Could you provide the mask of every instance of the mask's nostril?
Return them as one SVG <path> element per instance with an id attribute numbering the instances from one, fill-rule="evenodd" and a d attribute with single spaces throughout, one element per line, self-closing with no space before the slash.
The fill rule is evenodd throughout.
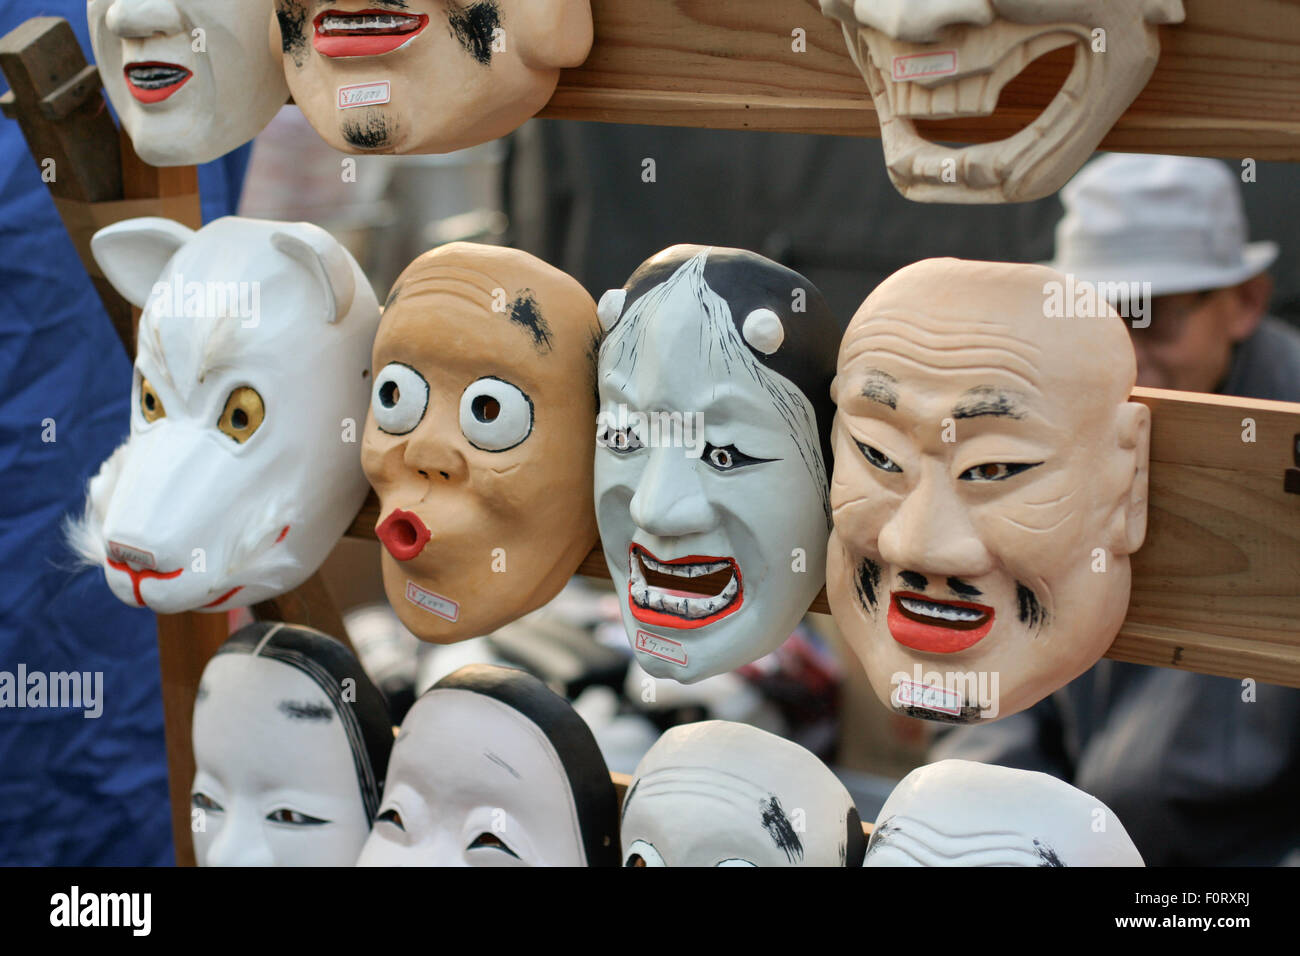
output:
<path id="1" fill-rule="evenodd" d="M 440 475 L 446 480 L 449 480 L 450 477 L 448 472 L 443 471 L 439 471 Z"/>
<path id="2" fill-rule="evenodd" d="M 418 474 L 422 476 L 423 477 L 427 478 L 429 477 L 427 472 L 423 470 L 418 470 Z"/>

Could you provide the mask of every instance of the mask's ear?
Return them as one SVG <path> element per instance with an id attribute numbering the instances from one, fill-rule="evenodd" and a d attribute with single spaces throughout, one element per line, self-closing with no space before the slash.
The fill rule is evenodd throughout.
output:
<path id="1" fill-rule="evenodd" d="M 332 324 L 342 319 L 351 308 L 356 291 L 356 282 L 350 258 L 336 239 L 323 229 L 308 223 L 286 223 L 270 237 L 273 247 L 292 258 L 308 272 L 319 285 L 326 301 L 325 321 Z"/>
<path id="2" fill-rule="evenodd" d="M 116 291 L 135 307 L 143 308 L 168 261 L 194 235 L 194 231 L 176 222 L 161 217 L 142 217 L 122 221 L 99 230 L 91 237 L 91 252 L 97 264 Z"/>
<path id="3" fill-rule="evenodd" d="M 589 0 L 517 0 L 511 5 L 509 17 L 506 22 L 507 42 L 517 42 L 520 57 L 526 66 L 536 69 L 560 69 L 580 66 L 588 56 L 593 42 L 593 24 Z"/>
<path id="4" fill-rule="evenodd" d="M 1150 434 L 1150 411 L 1147 406 L 1136 402 L 1127 402 L 1120 409 L 1118 434 L 1120 448 L 1132 455 L 1133 469 L 1131 482 L 1119 507 L 1118 517 L 1120 524 L 1114 537 L 1114 553 L 1128 555 L 1137 551 L 1143 544 L 1147 528 Z"/>

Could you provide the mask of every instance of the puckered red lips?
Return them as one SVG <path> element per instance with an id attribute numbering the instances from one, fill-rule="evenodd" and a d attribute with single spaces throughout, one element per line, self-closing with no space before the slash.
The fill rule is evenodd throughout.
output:
<path id="1" fill-rule="evenodd" d="M 147 104 L 157 103 L 165 100 L 181 89 L 192 76 L 192 72 L 179 64 L 156 61 L 148 62 L 132 62 L 125 65 L 124 72 L 128 90 L 137 101 Z"/>
<path id="2" fill-rule="evenodd" d="M 692 555 L 665 561 L 658 558 L 639 545 L 633 543 L 629 550 L 629 608 L 634 618 L 643 623 L 673 629 L 693 629 L 705 627 L 739 610 L 743 603 L 743 583 L 740 569 L 734 558 Z M 661 583 L 649 583 L 651 578 Z"/>
<path id="3" fill-rule="evenodd" d="M 314 20 L 313 46 L 322 55 L 333 58 L 377 56 L 392 52 L 406 45 L 428 25 L 429 17 L 424 14 L 406 14 L 373 9 L 351 12 L 330 9 L 320 14 Z"/>
<path id="4" fill-rule="evenodd" d="M 393 557 L 400 561 L 408 561 L 416 557 L 422 550 L 431 537 L 431 533 L 416 513 L 397 508 L 375 527 L 376 535 Z"/>
<path id="5" fill-rule="evenodd" d="M 896 591 L 891 593 L 887 622 L 891 635 L 897 642 L 915 650 L 932 653 L 955 653 L 969 648 L 984 638 L 992 627 L 994 616 L 994 608 L 970 602 L 938 600 L 914 592 Z"/>

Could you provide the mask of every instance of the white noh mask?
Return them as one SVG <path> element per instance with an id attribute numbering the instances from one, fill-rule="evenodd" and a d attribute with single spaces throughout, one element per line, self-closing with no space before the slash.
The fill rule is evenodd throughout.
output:
<path id="1" fill-rule="evenodd" d="M 1102 866 L 1144 866 L 1138 850 L 1113 812 L 1096 798 L 1048 774 L 952 759 L 914 769 L 897 785 L 880 812 L 868 846 L 864 866 Z"/>
<path id="2" fill-rule="evenodd" d="M 824 14 L 840 21 L 852 57 L 866 81 L 876 108 L 889 175 L 901 194 L 916 201 L 964 203 L 1028 201 L 1054 193 L 1077 171 L 1144 87 L 1159 59 L 1160 43 L 1156 25 L 1180 23 L 1185 14 L 1180 0 L 819 0 Z M 1004 139 L 976 145 L 949 147 L 932 140 L 942 135 L 917 131 L 916 121 L 936 121 L 992 115 L 1005 86 L 1038 57 L 1062 47 L 1074 48 L 1073 68 L 1053 100 L 1026 128 Z"/>
<path id="3" fill-rule="evenodd" d="M 748 725 L 723 721 L 708 721 L 674 727 L 665 733 L 639 763 L 623 803 L 621 837 L 624 866 L 860 866 L 866 844 L 860 819 L 846 788 L 816 756 L 797 744 Z"/>
<path id="4" fill-rule="evenodd" d="M 196 770 L 191 792 L 194 849 L 199 866 L 351 866 L 358 856 L 377 808 L 392 739 L 391 723 L 383 697 L 366 676 L 355 656 L 339 642 L 312 629 L 268 622 L 249 625 L 230 638 L 205 667 L 194 709 L 192 739 Z"/>
<path id="5" fill-rule="evenodd" d="M 89 483 L 85 515 L 70 528 L 71 545 L 89 562 L 103 566 L 109 586 L 123 602 L 165 613 L 199 610 L 221 611 L 266 600 L 299 586 L 318 568 L 355 516 L 368 490 L 357 451 L 368 406 L 370 349 L 378 322 L 378 302 L 356 263 L 338 242 L 317 226 L 227 217 L 194 232 L 164 218 L 124 220 L 95 234 L 91 249 L 109 281 L 128 301 L 142 308 L 132 390 L 131 434 Z"/>
<path id="6" fill-rule="evenodd" d="M 106 91 L 139 156 L 154 167 L 207 163 L 252 140 L 288 100 L 288 88 L 278 54 L 268 42 L 273 0 L 224 0 L 218 4 L 200 0 L 88 0 L 87 13 L 93 50 Z"/>
<path id="7" fill-rule="evenodd" d="M 690 683 L 743 666 L 776 649 L 789 635 L 822 585 L 828 521 L 829 428 L 833 411 L 828 399 L 840 329 L 817 289 L 802 276 L 750 251 L 681 245 L 670 248 L 641 265 L 623 289 L 606 292 L 598 310 L 607 333 L 598 358 L 599 409 L 595 469 L 596 512 L 606 562 L 620 596 L 625 629 L 640 666 L 654 676 Z"/>
<path id="8" fill-rule="evenodd" d="M 393 752 L 381 809 L 357 865 L 365 866 L 612 866 L 617 864 L 617 801 L 609 773 L 591 731 L 566 701 L 529 674 L 509 668 L 480 664 L 465 666 L 443 679 L 418 699 L 404 719 Z"/>

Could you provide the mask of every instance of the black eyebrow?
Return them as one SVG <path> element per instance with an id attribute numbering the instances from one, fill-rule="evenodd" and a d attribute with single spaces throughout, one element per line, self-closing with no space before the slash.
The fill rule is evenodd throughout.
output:
<path id="1" fill-rule="evenodd" d="M 548 324 L 542 314 L 532 290 L 522 288 L 510 304 L 507 316 L 511 322 L 516 323 L 529 333 L 538 352 L 542 354 L 548 353 L 552 350 L 551 331 Z"/>
<path id="2" fill-rule="evenodd" d="M 321 721 L 328 722 L 333 720 L 334 716 L 333 709 L 327 704 L 316 701 L 294 701 L 285 699 L 278 702 L 277 709 L 287 717 L 292 720 Z"/>
<path id="3" fill-rule="evenodd" d="M 1025 409 L 1017 393 L 988 386 L 977 386 L 966 391 L 953 407 L 953 416 L 957 419 L 964 419 L 987 416 L 1021 419 L 1025 416 Z"/>
<path id="4" fill-rule="evenodd" d="M 896 378 L 883 370 L 870 368 L 867 372 L 861 391 L 861 396 L 893 409 L 897 408 L 898 395 Z"/>

